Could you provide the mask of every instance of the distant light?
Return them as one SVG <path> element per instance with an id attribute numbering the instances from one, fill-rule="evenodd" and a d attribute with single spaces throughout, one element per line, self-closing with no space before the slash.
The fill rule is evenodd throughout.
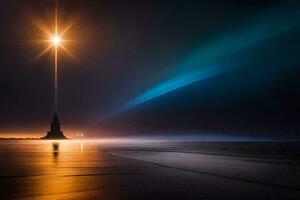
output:
<path id="1" fill-rule="evenodd" d="M 51 40 L 52 44 L 56 46 L 60 44 L 61 40 L 62 39 L 58 36 L 56 35 L 54 36 L 53 36 Z"/>

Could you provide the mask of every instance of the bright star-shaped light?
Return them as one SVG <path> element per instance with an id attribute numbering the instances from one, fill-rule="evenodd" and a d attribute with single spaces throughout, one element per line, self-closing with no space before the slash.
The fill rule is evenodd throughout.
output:
<path id="1" fill-rule="evenodd" d="M 51 39 L 52 44 L 56 46 L 60 44 L 61 43 L 61 39 L 58 35 L 54 35 Z"/>
<path id="2" fill-rule="evenodd" d="M 70 47 L 72 43 L 77 41 L 79 40 L 69 39 L 68 33 L 75 23 L 74 19 L 68 23 L 64 24 L 58 24 L 59 20 L 57 15 L 57 11 L 56 10 L 54 17 L 55 17 L 54 22 L 52 27 L 48 24 L 40 20 L 36 20 L 35 22 L 36 26 L 43 34 L 43 39 L 37 40 L 36 41 L 46 44 L 44 46 L 44 50 L 43 50 L 36 56 L 35 60 L 39 59 L 40 58 L 46 54 L 51 51 L 57 55 L 54 56 L 64 55 L 74 61 L 79 62 L 75 55 L 70 51 L 68 47 Z"/>
<path id="3" fill-rule="evenodd" d="M 64 25 L 58 22 L 61 22 L 58 17 L 58 11 L 57 4 L 55 8 L 54 19 L 54 23 L 50 26 L 39 20 L 36 21 L 36 25 L 38 29 L 42 32 L 44 36 L 43 39 L 37 40 L 36 41 L 40 42 L 45 43 L 45 48 L 34 60 L 38 59 L 50 51 L 52 51 L 53 58 L 54 74 L 54 86 L 55 90 L 54 97 L 55 112 L 57 112 L 58 102 L 58 68 L 59 64 L 58 61 L 59 56 L 64 55 L 66 55 L 76 61 L 78 61 L 71 51 L 69 51 L 66 45 L 72 41 L 74 41 L 75 40 L 70 40 L 67 33 L 72 27 L 74 25 L 74 21 L 68 23 Z"/>

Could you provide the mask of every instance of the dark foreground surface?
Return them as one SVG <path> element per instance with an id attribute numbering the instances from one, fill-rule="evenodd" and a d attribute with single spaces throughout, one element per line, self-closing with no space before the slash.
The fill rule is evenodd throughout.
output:
<path id="1" fill-rule="evenodd" d="M 217 143 L 141 142 L 133 142 L 129 143 L 119 142 L 91 141 L 0 141 L 0 199 L 120 199 L 247 199 L 300 199 L 300 143 Z"/>

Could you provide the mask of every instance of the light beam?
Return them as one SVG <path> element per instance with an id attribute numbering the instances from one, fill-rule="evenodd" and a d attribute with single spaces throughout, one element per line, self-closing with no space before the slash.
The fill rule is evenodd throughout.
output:
<path id="1" fill-rule="evenodd" d="M 137 106 L 171 92 L 194 83 L 222 73 L 237 67 L 241 66 L 244 61 L 240 62 L 237 55 L 238 53 L 255 45 L 263 42 L 268 39 L 270 39 L 280 34 L 288 31 L 300 25 L 300 18 L 298 10 L 294 12 L 291 10 L 286 11 L 280 10 L 280 11 L 265 13 L 253 22 L 244 26 L 237 30 L 235 30 L 214 40 L 207 46 L 198 48 L 185 58 L 185 59 L 173 68 L 179 72 L 177 76 L 168 79 L 146 90 L 140 94 L 129 100 L 115 109 L 110 113 L 102 118 L 101 122 L 121 113 L 129 110 Z M 225 62 L 223 58 L 230 57 L 234 66 Z M 247 58 L 250 60 L 254 58 Z"/>
<path id="2" fill-rule="evenodd" d="M 78 60 L 74 54 L 63 44 L 66 42 L 75 41 L 77 40 L 70 40 L 65 38 L 65 37 L 68 32 L 73 26 L 76 22 L 72 21 L 67 24 L 63 25 L 59 24 L 59 20 L 58 11 L 57 0 L 56 2 L 54 16 L 54 25 L 53 30 L 51 30 L 50 26 L 48 26 L 40 20 L 36 21 L 36 25 L 40 31 L 44 34 L 47 39 L 37 40 L 40 42 L 47 43 L 47 45 L 45 49 L 39 54 L 37 56 L 35 59 L 36 60 L 40 58 L 52 50 L 54 58 L 54 107 L 56 113 L 58 110 L 58 62 L 59 58 L 60 50 L 66 55 L 73 60 L 78 61 Z"/>

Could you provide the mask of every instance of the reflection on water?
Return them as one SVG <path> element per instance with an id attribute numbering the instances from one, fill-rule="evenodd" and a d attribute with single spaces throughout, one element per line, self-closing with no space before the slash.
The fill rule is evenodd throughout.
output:
<path id="1" fill-rule="evenodd" d="M 190 199 L 233 199 L 232 197 L 241 197 L 236 199 L 271 199 L 262 195 L 274 195 L 274 199 L 278 199 L 278 191 L 281 190 L 283 199 L 292 199 L 287 195 L 292 195 L 291 191 L 295 189 L 299 191 L 299 179 L 300 147 L 299 143 L 187 143 L 151 143 L 147 142 L 129 143 L 121 142 L 107 143 L 99 141 L 37 141 L 0 141 L 0 187 L 1 199 L 78 199 L 175 199 L 189 199 L 187 195 L 198 195 Z M 199 170 L 200 174 L 212 174 L 213 176 L 202 176 L 198 179 L 189 171 L 192 167 L 193 171 Z M 198 192 L 201 184 L 203 194 L 207 194 L 207 198 Z M 219 188 L 219 192 L 212 192 L 212 188 Z M 115 156 L 117 151 L 123 157 Z M 290 190 L 280 189 L 281 185 Z M 106 152 L 115 152 L 114 156 Z M 248 191 L 250 195 L 246 195 L 243 191 Z M 255 182 L 259 183 L 259 191 L 257 187 Z M 270 191 L 270 184 L 274 190 Z M 214 194 L 216 198 L 209 198 Z M 155 162 L 161 166 L 153 165 Z M 169 166 L 171 167 L 162 167 L 161 165 Z M 157 194 L 156 198 L 152 194 Z M 124 158 L 130 157 L 135 159 Z"/>
<path id="2" fill-rule="evenodd" d="M 79 178 L 85 174 L 93 174 L 96 166 L 101 165 L 101 156 L 97 150 L 97 143 L 90 143 L 86 146 L 84 141 L 6 141 L 1 143 L 0 144 L 0 176 L 16 177 L 13 183 L 19 187 L 14 187 L 10 184 L 4 183 L 0 178 L 0 191 L 4 199 L 8 199 L 22 197 L 36 197 L 33 199 L 45 199 L 45 195 L 47 195 L 47 199 L 58 199 L 57 195 L 64 196 L 66 193 L 66 199 L 72 198 L 72 192 L 83 190 L 87 187 L 90 187 L 91 184 L 97 186 L 97 184 L 90 183 L 91 179 Z M 102 182 L 102 180 L 96 180 L 96 183 Z M 76 194 L 78 197 L 80 200 L 80 195 Z"/>
<path id="3" fill-rule="evenodd" d="M 58 157 L 59 151 L 59 143 L 58 142 L 54 142 L 52 143 L 53 149 L 53 155 L 54 157 Z"/>
<path id="4" fill-rule="evenodd" d="M 52 143 L 53 149 L 53 153 L 54 161 L 57 162 L 58 161 L 59 151 L 59 143 L 58 142 L 54 142 Z"/>
<path id="5" fill-rule="evenodd" d="M 53 142 L 55 143 L 52 143 L 53 148 L 53 152 L 59 152 L 59 143 L 57 142 Z"/>

